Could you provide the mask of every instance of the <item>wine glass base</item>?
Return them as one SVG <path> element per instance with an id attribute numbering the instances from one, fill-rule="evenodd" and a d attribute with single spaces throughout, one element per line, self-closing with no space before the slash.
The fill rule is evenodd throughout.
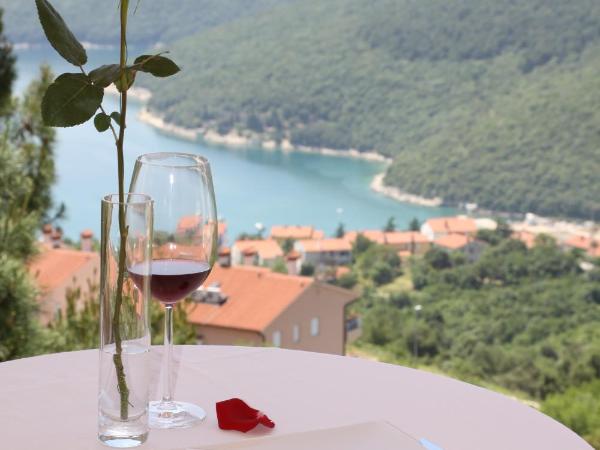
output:
<path id="1" fill-rule="evenodd" d="M 192 427 L 200 423 L 206 416 L 206 412 L 200 407 L 191 403 L 181 402 L 168 402 L 154 401 L 149 403 L 149 428 L 158 429 L 187 428 Z"/>

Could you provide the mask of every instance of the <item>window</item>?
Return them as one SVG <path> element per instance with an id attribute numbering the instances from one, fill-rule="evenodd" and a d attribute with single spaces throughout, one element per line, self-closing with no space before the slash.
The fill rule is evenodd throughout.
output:
<path id="1" fill-rule="evenodd" d="M 293 341 L 294 343 L 298 343 L 300 340 L 300 329 L 299 325 L 293 325 Z"/>
<path id="2" fill-rule="evenodd" d="M 273 346 L 278 347 L 282 346 L 281 345 L 281 332 L 279 331 L 275 331 L 274 333 L 273 331 L 272 342 Z"/>
<path id="3" fill-rule="evenodd" d="M 319 332 L 319 318 L 315 317 L 316 318 L 311 319 L 311 325 L 310 323 L 311 332 L 311 336 L 318 336 Z"/>

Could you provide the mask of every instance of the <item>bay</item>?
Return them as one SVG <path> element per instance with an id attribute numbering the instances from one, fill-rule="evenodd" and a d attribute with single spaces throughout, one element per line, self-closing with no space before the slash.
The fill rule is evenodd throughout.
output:
<path id="1" fill-rule="evenodd" d="M 219 216 L 227 221 L 229 243 L 241 233 L 255 231 L 255 223 L 261 223 L 268 228 L 275 224 L 313 225 L 331 235 L 341 221 L 347 229 L 380 229 L 390 217 L 394 217 L 398 227 L 403 228 L 414 218 L 424 220 L 430 217 L 452 214 L 456 211 L 449 208 L 426 207 L 395 201 L 372 191 L 369 186 L 374 176 L 384 170 L 383 164 L 356 159 L 296 152 L 270 151 L 259 149 L 225 149 L 194 142 L 188 142 L 166 135 L 136 118 L 142 106 L 132 101 L 129 110 L 125 158 L 126 180 L 129 180 L 135 159 L 139 154 L 155 152 L 174 151 L 200 154 L 208 158 L 212 165 Z M 91 229 L 99 238 L 100 224 L 100 200 L 105 194 L 117 191 L 116 166 L 116 150 L 110 132 L 98 134 L 90 122 L 81 126 L 58 130 L 55 157 L 58 179 L 52 193 L 56 203 L 64 202 L 67 208 L 67 217 L 60 224 L 68 237 L 77 240 L 82 229 Z M 49 63 L 56 75 L 65 71 L 77 72 L 77 68 L 63 61 L 49 48 L 16 50 L 18 76 L 14 90 L 16 94 L 23 92 L 29 82 L 37 76 L 41 62 Z M 115 62 L 114 50 L 92 50 L 88 52 L 90 69 L 101 64 Z M 108 112 L 118 110 L 117 98 L 107 95 L 103 105 Z"/>

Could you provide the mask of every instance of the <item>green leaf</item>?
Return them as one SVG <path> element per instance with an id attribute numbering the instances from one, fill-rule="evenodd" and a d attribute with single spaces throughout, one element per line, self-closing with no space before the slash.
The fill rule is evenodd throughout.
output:
<path id="1" fill-rule="evenodd" d="M 65 73 L 59 76 L 48 88 L 44 96 L 42 103 L 42 115 L 44 122 L 47 126 L 64 127 L 68 127 L 80 124 L 86 121 L 92 117 L 102 102 L 104 91 L 102 88 L 92 85 L 90 78 L 82 74 Z"/>
<path id="2" fill-rule="evenodd" d="M 121 116 L 119 112 L 115 111 L 111 113 L 110 116 L 117 124 L 120 124 Z"/>
<path id="3" fill-rule="evenodd" d="M 110 117 L 104 113 L 101 112 L 96 115 L 94 119 L 94 125 L 98 132 L 103 132 L 109 129 L 110 125 Z"/>
<path id="4" fill-rule="evenodd" d="M 172 60 L 163 56 L 155 55 L 142 55 L 135 59 L 134 66 L 137 70 L 151 74 L 157 77 L 167 77 L 178 73 L 181 69 Z"/>
<path id="5" fill-rule="evenodd" d="M 108 65 L 103 65 L 91 71 L 89 75 L 91 79 L 94 84 L 103 88 L 107 87 L 118 79 L 120 75 L 120 66 L 117 64 L 112 64 Z"/>
<path id="6" fill-rule="evenodd" d="M 114 82 L 115 85 L 119 91 L 119 92 L 123 92 L 129 89 L 133 84 L 135 80 L 136 72 L 132 69 L 128 67 L 127 69 L 126 67 L 126 72 L 127 86 L 123 87 L 122 82 L 120 77 L 116 80 Z"/>
<path id="7" fill-rule="evenodd" d="M 69 62 L 77 66 L 84 65 L 87 61 L 87 56 L 86 51 L 70 30 L 60 15 L 47 0 L 36 0 L 39 19 L 48 40 L 54 49 L 65 59 Z"/>

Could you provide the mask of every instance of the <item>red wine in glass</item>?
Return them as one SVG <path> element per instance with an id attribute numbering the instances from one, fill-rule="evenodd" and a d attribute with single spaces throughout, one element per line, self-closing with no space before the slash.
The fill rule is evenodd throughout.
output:
<path id="1" fill-rule="evenodd" d="M 207 262 L 181 259 L 158 259 L 152 261 L 152 269 L 150 282 L 151 290 L 151 295 L 156 299 L 166 304 L 171 305 L 186 297 L 202 285 L 210 273 L 211 267 Z M 143 265 L 135 265 L 129 268 L 129 273 L 134 283 L 140 288 L 144 279 Z"/>

